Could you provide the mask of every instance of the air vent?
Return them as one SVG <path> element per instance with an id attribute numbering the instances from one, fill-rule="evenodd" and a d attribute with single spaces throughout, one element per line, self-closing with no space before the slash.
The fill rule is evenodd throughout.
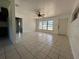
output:
<path id="1" fill-rule="evenodd" d="M 15 4 L 16 7 L 19 7 L 19 4 Z"/>

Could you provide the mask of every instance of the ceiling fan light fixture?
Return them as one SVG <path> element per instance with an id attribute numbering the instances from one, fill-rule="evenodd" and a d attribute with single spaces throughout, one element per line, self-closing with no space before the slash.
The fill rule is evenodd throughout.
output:
<path id="1" fill-rule="evenodd" d="M 35 13 L 37 16 L 38 17 L 44 17 L 45 14 L 41 14 L 41 9 L 34 9 Z"/>

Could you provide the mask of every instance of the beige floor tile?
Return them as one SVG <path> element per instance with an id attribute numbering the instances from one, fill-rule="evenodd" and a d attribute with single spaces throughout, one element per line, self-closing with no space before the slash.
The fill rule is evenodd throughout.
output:
<path id="1" fill-rule="evenodd" d="M 47 56 L 45 59 L 53 59 L 51 58 Z"/>
<path id="2" fill-rule="evenodd" d="M 34 57 L 30 54 L 26 54 L 21 56 L 22 58 L 23 59 L 34 59 Z"/>
<path id="3" fill-rule="evenodd" d="M 12 51 L 6 51 L 6 55 L 5 53 L 6 56 L 6 59 L 20 59 L 20 57 L 16 51 L 14 50 L 10 50 Z"/>
<path id="4" fill-rule="evenodd" d="M 4 53 L 4 48 L 0 48 L 0 55 Z"/>
<path id="5" fill-rule="evenodd" d="M 0 59 L 5 59 L 4 49 L 2 49 L 4 48 L 0 49 Z"/>
<path id="6" fill-rule="evenodd" d="M 23 59 L 33 59 L 34 57 L 32 55 L 24 46 L 20 47 L 17 48 L 17 45 L 16 48 L 21 57 Z"/>
<path id="7" fill-rule="evenodd" d="M 34 56 L 38 59 L 45 59 L 47 55 L 46 55 L 41 52 L 40 52 L 36 55 Z"/>
<path id="8" fill-rule="evenodd" d="M 0 59 L 5 59 L 5 55 L 4 54 L 0 54 Z"/>
<path id="9" fill-rule="evenodd" d="M 51 52 L 47 55 L 51 58 L 54 59 L 58 59 L 59 55 L 55 52 Z"/>
<path id="10" fill-rule="evenodd" d="M 16 43 L 9 45 L 11 44 L 8 45 L 9 42 L 5 40 L 3 43 L 1 41 L 0 48 L 0 59 L 5 59 L 6 56 L 6 59 L 73 59 L 72 50 L 71 52 L 69 41 L 66 36 L 59 35 L 53 34 L 48 34 L 35 32 L 33 33 L 26 33 L 22 34 L 22 35 L 19 39 L 18 37 L 20 36 L 15 35 L 17 36 Z M 2 48 L 4 49 L 1 49 Z"/>
<path id="11" fill-rule="evenodd" d="M 66 57 L 61 55 L 60 55 L 58 59 L 66 59 Z"/>

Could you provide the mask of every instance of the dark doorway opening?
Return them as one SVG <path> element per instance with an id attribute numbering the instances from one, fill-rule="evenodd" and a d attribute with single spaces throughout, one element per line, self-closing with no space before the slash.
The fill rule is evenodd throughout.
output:
<path id="1" fill-rule="evenodd" d="M 8 14 L 8 9 L 3 7 L 0 7 L 0 39 L 5 38 L 9 38 L 9 27 Z"/>
<path id="2" fill-rule="evenodd" d="M 15 21 L 16 19 L 16 32 L 17 34 L 20 33 L 22 34 L 23 31 L 22 26 L 22 18 L 16 17 Z"/>

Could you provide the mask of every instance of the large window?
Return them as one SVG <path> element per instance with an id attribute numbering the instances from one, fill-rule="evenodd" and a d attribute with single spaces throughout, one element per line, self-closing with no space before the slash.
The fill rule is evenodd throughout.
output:
<path id="1" fill-rule="evenodd" d="M 49 21 L 48 22 L 48 30 L 53 30 L 53 21 L 51 20 Z"/>
<path id="2" fill-rule="evenodd" d="M 42 21 L 42 29 L 46 30 L 47 28 L 47 21 Z"/>
<path id="3" fill-rule="evenodd" d="M 39 21 L 39 29 L 46 30 L 53 30 L 53 20 L 46 20 L 42 21 Z"/>

